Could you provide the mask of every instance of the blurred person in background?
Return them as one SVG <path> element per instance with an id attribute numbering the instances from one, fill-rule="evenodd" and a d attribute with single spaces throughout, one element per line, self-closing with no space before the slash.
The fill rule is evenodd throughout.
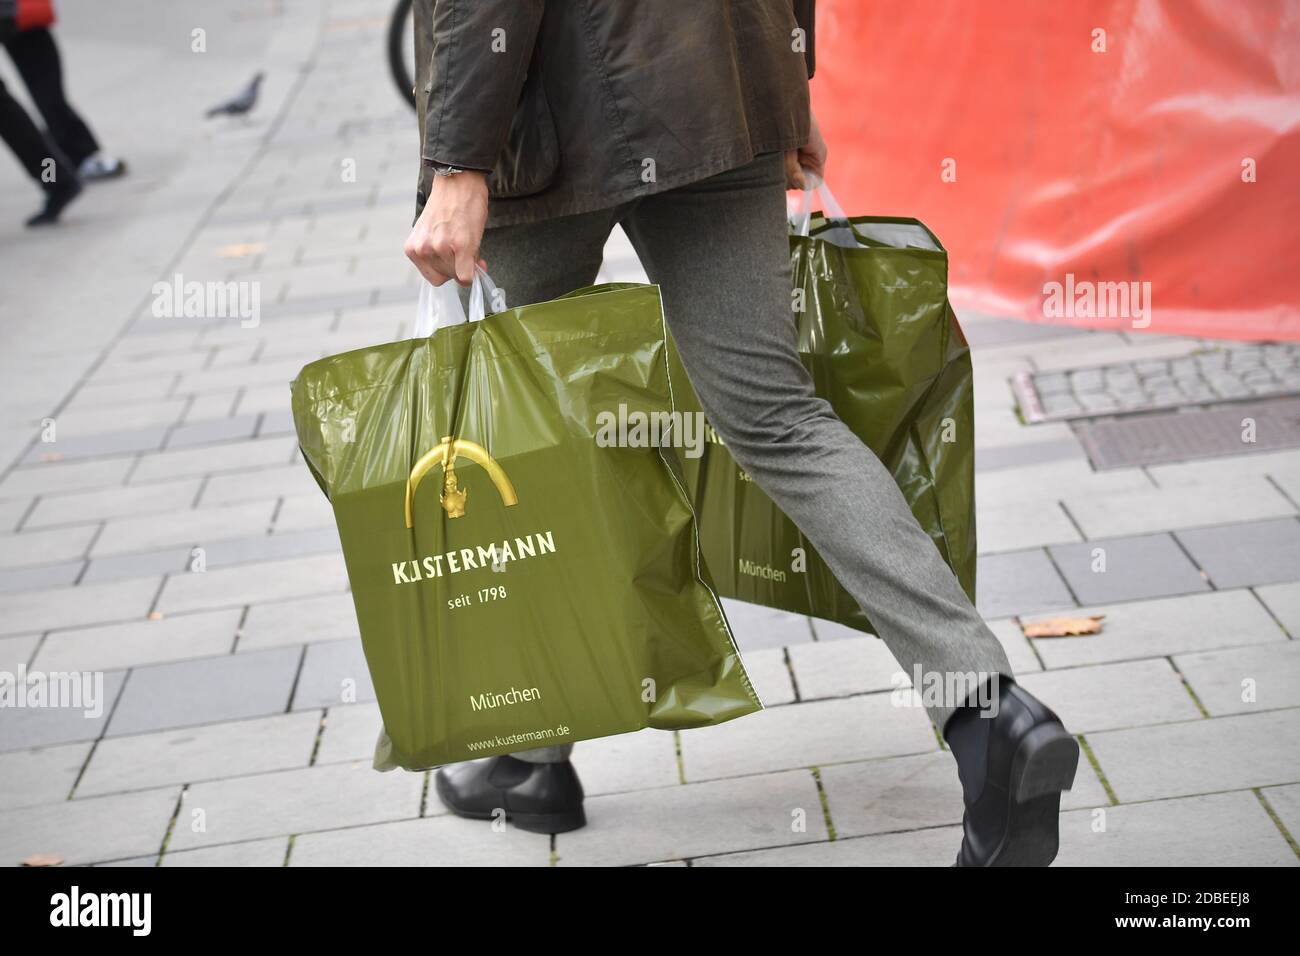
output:
<path id="1" fill-rule="evenodd" d="M 889 471 L 817 395 L 797 352 L 785 190 L 804 186 L 805 170 L 821 175 L 828 153 L 810 109 L 808 81 L 813 69 L 813 0 L 744 0 L 679 5 L 657 17 L 630 1 L 416 0 L 416 82 L 422 165 L 415 222 L 405 252 L 429 282 L 470 284 L 480 253 L 512 305 L 550 300 L 595 282 L 611 230 L 621 224 L 663 300 L 665 318 L 705 412 L 738 463 L 801 529 L 877 627 L 881 638 L 908 675 L 943 676 L 942 688 L 961 686 L 951 677 L 971 675 L 976 694 L 955 690 L 925 704 L 956 760 L 966 806 L 958 866 L 1047 865 L 1057 854 L 1060 792 L 1072 785 L 1080 749 L 1055 714 L 1016 683 L 1005 653 L 910 510 Z M 436 774 L 438 797 L 460 816 L 494 820 L 502 810 L 521 828 L 558 833 L 584 825 L 582 788 L 564 745 L 452 765 Z"/>
<path id="2" fill-rule="evenodd" d="M 49 138 L 75 169 L 80 180 L 91 181 L 118 177 L 126 173 L 126 165 L 121 159 L 104 153 L 88 125 L 67 100 L 64 88 L 60 54 L 50 28 L 56 20 L 52 0 L 16 0 L 15 30 L 4 39 L 4 44 L 47 128 Z"/>
<path id="3" fill-rule="evenodd" d="M 45 202 L 42 209 L 25 222 L 30 227 L 56 223 L 63 211 L 81 192 L 83 188 L 74 168 L 37 126 L 20 103 L 9 92 L 0 79 L 0 136 L 25 170 L 45 193 Z M 0 0 L 0 42 L 6 42 L 17 33 L 17 0 Z"/>

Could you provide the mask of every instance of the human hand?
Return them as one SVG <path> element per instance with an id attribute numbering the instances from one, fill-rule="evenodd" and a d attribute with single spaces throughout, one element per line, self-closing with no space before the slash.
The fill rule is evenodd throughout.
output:
<path id="1" fill-rule="evenodd" d="M 788 150 L 785 154 L 785 168 L 788 189 L 808 189 L 805 171 L 813 173 L 820 179 L 824 178 L 824 170 L 828 152 L 827 146 L 823 138 L 815 114 L 810 113 L 810 135 L 808 143 L 796 150 Z"/>
<path id="2" fill-rule="evenodd" d="M 488 213 L 488 194 L 485 172 L 466 170 L 449 176 L 433 175 L 429 198 L 405 242 L 404 253 L 432 285 L 439 286 L 451 278 L 463 286 L 470 286 L 476 265 L 486 268 L 478 255 Z"/>

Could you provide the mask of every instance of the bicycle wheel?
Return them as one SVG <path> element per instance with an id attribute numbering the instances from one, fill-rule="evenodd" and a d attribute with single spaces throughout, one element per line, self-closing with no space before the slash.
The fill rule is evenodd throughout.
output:
<path id="1" fill-rule="evenodd" d="M 401 95 L 413 109 L 416 103 L 413 68 L 414 58 L 414 46 L 412 4 L 414 0 L 397 0 L 388 29 L 387 51 L 390 71 Z"/>

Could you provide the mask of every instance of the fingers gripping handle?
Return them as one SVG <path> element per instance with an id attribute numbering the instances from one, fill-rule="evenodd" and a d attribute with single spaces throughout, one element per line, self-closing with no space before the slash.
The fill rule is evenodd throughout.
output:
<path id="1" fill-rule="evenodd" d="M 488 306 L 492 306 L 492 312 L 505 308 L 500 291 L 485 271 L 477 266 L 470 288 L 468 315 L 461 301 L 458 283 L 450 280 L 436 287 L 426 281 L 421 282 L 417 303 L 416 316 L 412 335 L 415 339 L 431 336 L 438 328 L 482 320 L 489 313 Z"/>
<path id="2" fill-rule="evenodd" d="M 797 236 L 808 236 L 811 222 L 814 192 L 820 199 L 823 211 L 829 220 L 847 220 L 847 215 L 844 211 L 822 179 L 810 170 L 804 170 L 806 186 L 800 201 L 798 210 L 792 220 Z"/>

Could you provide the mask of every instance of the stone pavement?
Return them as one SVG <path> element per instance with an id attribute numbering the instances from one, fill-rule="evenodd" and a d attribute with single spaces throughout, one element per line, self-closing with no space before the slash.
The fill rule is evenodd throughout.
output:
<path id="1" fill-rule="evenodd" d="M 329 508 L 295 452 L 286 384 L 307 360 L 399 336 L 411 318 L 417 285 L 399 251 L 411 213 L 415 157 L 412 117 L 390 87 L 382 57 L 384 3 L 289 0 L 215 14 L 193 0 L 142 2 L 106 33 L 88 0 L 63 0 L 71 86 L 106 140 L 135 161 L 132 179 L 96 187 L 60 230 L 29 237 L 14 225 L 36 199 L 6 166 L 0 225 L 6 271 L 0 385 L 0 670 L 102 674 L 102 713 L 70 708 L 0 708 L 0 864 L 51 853 L 74 865 L 448 864 L 947 865 L 959 844 L 960 794 L 952 762 L 922 711 L 891 702 L 893 663 L 878 641 L 822 622 L 731 603 L 727 609 L 767 711 L 714 729 L 674 734 L 653 731 L 581 744 L 575 756 L 589 795 L 587 829 L 554 839 L 457 819 L 444 813 L 424 774 L 373 772 L 368 763 L 378 724 Z M 1077 784 L 1064 802 L 1062 865 L 1296 864 L 1300 811 L 1300 450 L 1095 472 L 1066 423 L 1022 424 L 1008 383 L 1016 374 L 1186 357 L 1200 343 L 1168 337 L 1091 333 L 964 315 L 976 355 L 981 604 L 1027 687 L 1053 705 L 1086 747 Z M 260 290 L 260 320 L 156 318 L 154 284 L 176 278 Z M 1017 622 L 1064 609 L 1106 616 L 1101 635 L 1026 641 Z M 266 98 L 249 120 L 204 124 L 201 108 L 235 92 L 256 68 L 268 71 Z M 605 279 L 641 277 L 621 236 L 608 249 Z M 209 29 L 209 53 L 189 53 L 191 28 Z"/>

